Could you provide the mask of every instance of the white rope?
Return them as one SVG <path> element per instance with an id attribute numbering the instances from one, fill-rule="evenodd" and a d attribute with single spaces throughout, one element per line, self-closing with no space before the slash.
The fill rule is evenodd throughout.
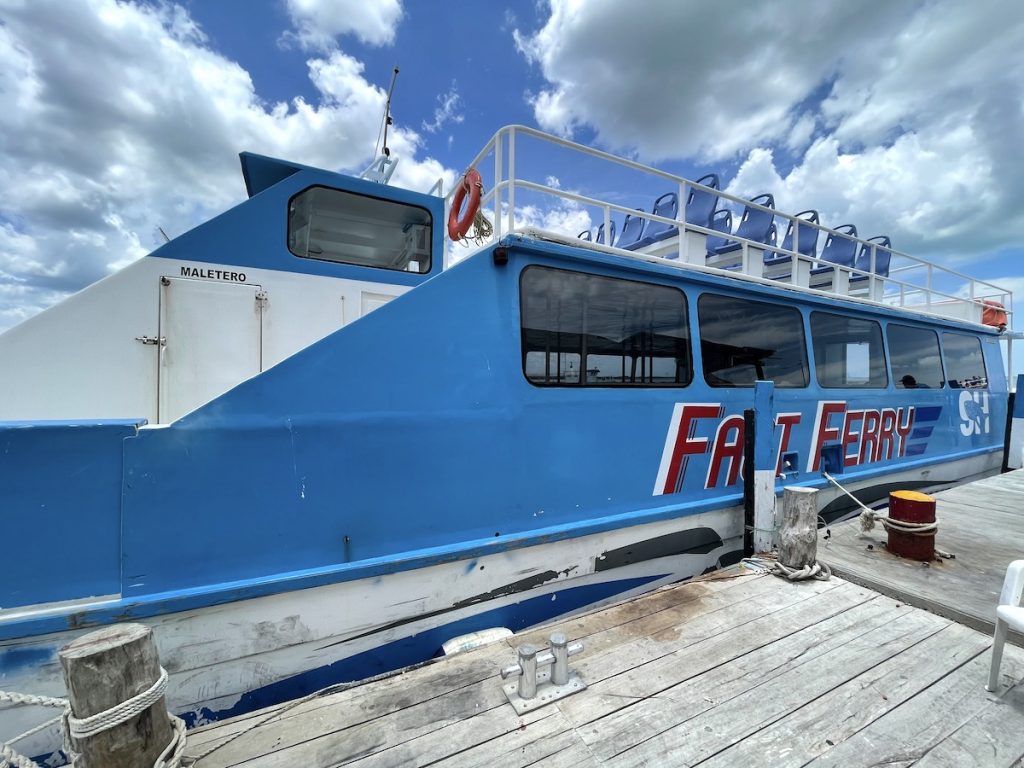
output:
<path id="1" fill-rule="evenodd" d="M 128 721 L 146 711 L 164 696 L 168 680 L 168 673 L 161 666 L 159 678 L 150 688 L 107 710 L 85 718 L 77 718 L 73 716 L 67 699 L 10 692 L 0 690 L 0 702 L 9 704 L 58 708 L 62 710 L 62 715 L 36 726 L 25 732 L 0 743 L 0 768 L 40 768 L 37 763 L 18 753 L 10 745 L 37 733 L 59 722 L 64 721 L 64 751 L 73 754 L 69 739 L 82 740 L 106 731 Z M 172 738 L 155 763 L 153 768 L 181 768 L 186 739 L 184 721 L 170 714 Z"/>
<path id="2" fill-rule="evenodd" d="M 157 680 L 150 688 L 107 710 L 85 718 L 77 718 L 72 715 L 68 716 L 69 733 L 74 738 L 80 740 L 104 732 L 133 718 L 152 707 L 164 694 L 168 679 L 167 671 L 161 667 L 160 675 Z"/>
<path id="3" fill-rule="evenodd" d="M 180 768 L 184 765 L 183 756 L 186 745 L 186 727 L 183 720 L 173 715 L 169 715 L 172 729 L 172 740 L 158 757 L 153 768 Z"/>
<path id="4" fill-rule="evenodd" d="M 892 530 L 902 533 L 913 535 L 922 536 L 934 534 L 938 529 L 938 522 L 917 523 L 906 521 L 900 521 L 870 510 L 861 514 L 861 525 L 862 531 L 867 532 L 873 529 L 876 522 L 880 522 L 887 531 Z"/>
<path id="5" fill-rule="evenodd" d="M 473 223 L 474 233 L 471 239 L 478 245 L 481 246 L 490 239 L 493 233 L 493 227 L 491 223 L 482 212 L 480 209 L 475 213 Z"/>
<path id="6" fill-rule="evenodd" d="M 69 704 L 66 699 L 37 695 L 24 694 L 0 690 L 0 702 L 16 705 L 50 707 L 62 710 L 62 715 L 44 722 L 32 728 L 5 741 L 0 741 L 0 768 L 11 766 L 18 768 L 40 768 L 36 762 L 15 751 L 11 745 L 33 735 L 62 721 L 66 716 L 69 710 Z"/>
<path id="7" fill-rule="evenodd" d="M 832 573 L 830 569 L 826 564 L 816 561 L 811 565 L 806 565 L 799 569 L 789 567 L 782 564 L 781 562 L 775 561 L 772 568 L 772 573 L 790 581 L 817 580 L 825 581 L 830 579 Z"/>
<path id="8" fill-rule="evenodd" d="M 23 756 L 16 752 L 6 742 L 0 742 L 0 768 L 6 768 L 11 765 L 15 768 L 41 768 L 39 764 Z"/>
<path id="9" fill-rule="evenodd" d="M 832 574 L 830 567 L 817 561 L 812 565 L 805 566 L 799 569 L 786 566 L 781 563 L 773 556 L 762 556 L 760 557 L 749 557 L 741 560 L 741 564 L 745 567 L 760 573 L 771 573 L 791 581 L 814 580 L 829 580 Z"/>
<path id="10" fill-rule="evenodd" d="M 864 533 L 872 530 L 878 521 L 887 530 L 894 530 L 901 533 L 921 536 L 933 534 L 938 530 L 938 522 L 922 523 L 895 520 L 866 506 L 845 488 L 833 477 L 828 472 L 823 472 L 824 477 L 855 502 L 862 510 L 860 517 L 861 528 Z"/>

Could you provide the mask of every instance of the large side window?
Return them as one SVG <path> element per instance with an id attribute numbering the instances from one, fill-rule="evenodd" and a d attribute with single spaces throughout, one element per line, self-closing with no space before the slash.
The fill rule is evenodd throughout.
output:
<path id="1" fill-rule="evenodd" d="M 817 379 L 820 386 L 828 388 L 885 388 L 888 382 L 880 324 L 878 322 L 822 312 L 813 312 L 811 316 L 811 330 Z"/>
<path id="2" fill-rule="evenodd" d="M 988 385 L 987 376 L 980 339 L 974 336 L 947 332 L 943 334 L 943 354 L 949 386 L 955 388 L 982 388 Z"/>
<path id="3" fill-rule="evenodd" d="M 523 368 L 528 380 L 537 385 L 569 386 L 683 386 L 691 380 L 691 360 L 685 296 L 680 290 L 670 287 L 530 265 L 523 272 L 521 278 L 521 321 Z"/>
<path id="4" fill-rule="evenodd" d="M 750 387 L 757 380 L 771 380 L 779 387 L 795 388 L 807 386 L 809 380 L 803 324 L 800 312 L 794 308 L 720 295 L 703 294 L 698 301 L 698 315 L 704 375 L 708 385 L 719 387 Z"/>
<path id="5" fill-rule="evenodd" d="M 908 389 L 921 388 L 942 388 L 944 381 L 937 333 L 931 330 L 894 324 L 889 324 L 886 330 L 890 360 L 895 387 Z"/>
<path id="6" fill-rule="evenodd" d="M 418 273 L 428 273 L 431 267 L 432 219 L 430 212 L 424 208 L 323 187 L 311 187 L 293 197 L 289 204 L 288 231 L 288 247 L 293 254 L 300 257 L 334 262 Z"/>

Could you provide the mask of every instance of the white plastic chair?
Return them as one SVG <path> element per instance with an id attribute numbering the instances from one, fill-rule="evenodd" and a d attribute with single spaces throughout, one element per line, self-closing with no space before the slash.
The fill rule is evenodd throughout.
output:
<path id="1" fill-rule="evenodd" d="M 1019 632 L 1024 632 L 1024 607 L 1021 606 L 1024 589 L 1024 560 L 1017 560 L 1010 564 L 1006 573 L 996 613 L 996 620 L 990 672 L 986 689 L 991 692 L 996 691 L 1003 650 L 1008 630 L 1011 628 Z"/>

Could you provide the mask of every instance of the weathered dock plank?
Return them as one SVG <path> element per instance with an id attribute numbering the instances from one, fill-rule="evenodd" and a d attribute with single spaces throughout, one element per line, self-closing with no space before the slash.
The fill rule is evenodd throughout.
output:
<path id="1" fill-rule="evenodd" d="M 1024 469 L 940 492 L 936 496 L 939 527 L 935 546 L 956 556 L 953 560 L 939 559 L 927 565 L 890 554 L 883 545 L 888 537 L 880 525 L 864 535 L 857 519 L 830 526 L 831 536 L 819 540 L 819 557 L 841 577 L 989 634 L 993 632 L 994 612 L 1007 564 L 1024 556 Z M 1024 646 L 1024 637 L 1011 633 L 1011 641 Z"/>
<path id="2" fill-rule="evenodd" d="M 985 638 L 961 625 L 951 624 L 925 640 L 866 670 L 824 694 L 817 696 L 797 710 L 716 756 L 705 764 L 710 768 L 744 764 L 757 758 L 779 768 L 803 766 L 810 758 L 823 754 L 836 744 L 846 740 L 892 709 L 907 701 L 955 669 L 982 653 L 987 646 Z"/>
<path id="3" fill-rule="evenodd" d="M 833 748 L 808 763 L 808 768 L 871 768 L 914 764 L 960 728 L 986 710 L 1003 706 L 999 695 L 988 693 L 979 683 L 987 673 L 990 658 L 988 653 L 983 653 L 950 673 L 916 696 L 892 710 L 857 732 L 856 736 L 835 744 Z M 1024 653 L 1008 648 L 1002 666 L 1004 681 L 1024 679 Z M 1021 689 L 1014 688 L 1003 692 L 1018 696 Z M 969 765 L 972 761 L 965 761 L 960 765 Z M 1018 724 L 1017 730 L 1024 733 Z"/>

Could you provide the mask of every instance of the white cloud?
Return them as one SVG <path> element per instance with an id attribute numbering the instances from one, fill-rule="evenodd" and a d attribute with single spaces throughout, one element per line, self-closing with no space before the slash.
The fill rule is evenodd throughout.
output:
<path id="1" fill-rule="evenodd" d="M 899 249 L 913 253 L 955 248 L 967 240 L 983 251 L 997 247 L 1004 236 L 991 223 L 995 195 L 985 188 L 973 189 L 969 182 L 975 169 L 981 169 L 987 178 L 988 167 L 969 130 L 963 129 L 939 136 L 906 134 L 889 147 L 875 147 L 854 153 L 844 152 L 835 137 L 820 138 L 809 147 L 802 164 L 780 177 L 771 151 L 761 148 L 752 150 L 725 191 L 745 197 L 767 191 L 774 192 L 778 209 L 791 212 L 815 207 L 826 225 L 854 223 L 863 237 L 889 233 Z"/>
<path id="2" fill-rule="evenodd" d="M 394 40 L 395 30 L 404 13 L 400 0 L 301 0 L 286 0 L 286 8 L 296 30 L 284 33 L 283 42 L 296 42 L 303 50 L 329 52 L 335 48 L 337 38 L 343 35 L 352 34 L 365 43 L 378 46 L 391 44 Z"/>
<path id="3" fill-rule="evenodd" d="M 430 133 L 436 132 L 446 124 L 461 124 L 464 120 L 464 116 L 458 111 L 461 104 L 461 100 L 455 81 L 446 93 L 437 96 L 438 106 L 434 112 L 434 119 L 430 122 L 422 121 L 422 129 Z"/>
<path id="4" fill-rule="evenodd" d="M 584 3 L 573 0 L 550 0 L 551 15 L 541 29 L 531 34 L 515 30 L 515 43 L 529 60 L 537 64 L 549 84 L 532 98 L 536 119 L 544 128 L 568 135 L 583 123 L 595 129 L 601 142 L 615 148 L 635 149 L 647 159 L 700 155 L 712 159 L 727 157 L 760 141 L 786 135 L 794 120 L 792 110 L 835 72 L 845 56 L 856 55 L 860 44 L 909 14 L 906 6 L 874 0 L 851 4 L 824 4 L 809 0 L 752 4 L 740 2 L 686 3 L 669 0 L 648 3 L 640 14 L 633 4 L 601 0 Z"/>
<path id="5" fill-rule="evenodd" d="M 819 208 L 826 224 L 856 223 L 863 234 L 890 233 L 898 248 L 926 255 L 982 254 L 1018 244 L 1024 236 L 1024 153 L 1018 148 L 1024 125 L 1024 4 L 992 1 L 969 5 L 950 0 L 911 3 L 867 2 L 840 4 L 801 0 L 699 4 L 662 0 L 649 4 L 641 15 L 631 5 L 609 1 L 550 0 L 550 15 L 539 31 L 514 33 L 518 48 L 540 71 L 548 83 L 529 98 L 540 126 L 568 136 L 587 125 L 602 145 L 652 161 L 669 158 L 697 159 L 703 163 L 741 160 L 740 170 L 727 189 L 746 195 L 772 191 L 785 211 Z"/>
<path id="6" fill-rule="evenodd" d="M 249 72 L 214 50 L 183 8 L 169 5 L 137 5 L 101 0 L 68 4 L 54 0 L 35 0 L 31 3 L 4 6 L 0 28 L 0 134 L 5 138 L 0 168 L 0 330 L 162 244 L 158 225 L 174 237 L 245 198 L 236 155 L 244 149 L 320 167 L 360 171 L 370 162 L 386 96 L 382 88 L 365 80 L 362 63 L 339 51 L 308 61 L 309 75 L 318 95 L 314 102 L 298 97 L 287 103 L 266 104 L 255 91 Z M 423 142 L 416 132 L 398 124 L 389 139 L 400 161 L 392 183 L 425 191 L 441 176 L 450 185 L 456 174 L 435 159 L 419 157 Z"/>

